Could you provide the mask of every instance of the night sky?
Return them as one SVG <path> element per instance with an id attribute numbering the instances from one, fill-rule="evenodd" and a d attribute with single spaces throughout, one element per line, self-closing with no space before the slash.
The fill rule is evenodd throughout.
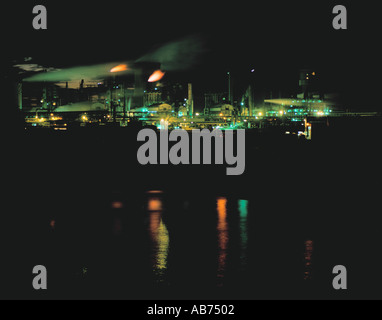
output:
<path id="1" fill-rule="evenodd" d="M 375 3 L 370 7 L 367 2 L 341 1 L 348 9 L 349 30 L 336 32 L 332 27 L 332 8 L 339 3 L 331 1 L 268 1 L 264 2 L 254 1 L 217 2 L 217 4 L 189 2 L 113 1 L 106 2 L 82 1 L 19 1 L 6 4 L 8 20 L 2 20 L 3 40 L 9 59 L 20 61 L 25 57 L 33 57 L 33 62 L 50 67 L 64 67 L 124 60 L 135 60 L 166 43 L 192 37 L 198 41 L 197 55 L 184 56 L 185 65 L 189 65 L 188 69 L 168 72 L 167 77 L 184 81 L 192 81 L 196 92 L 226 90 L 226 71 L 232 71 L 237 95 L 255 75 L 259 90 L 265 93 L 282 91 L 283 95 L 297 92 L 298 70 L 306 67 L 315 69 L 321 80 L 324 92 L 340 92 L 351 106 L 361 108 L 375 108 L 375 97 L 378 93 L 378 84 L 373 78 L 379 74 L 380 62 L 378 11 Z M 37 31 L 32 28 L 32 7 L 38 4 L 46 5 L 48 12 L 48 30 Z M 256 75 L 250 74 L 250 69 L 256 69 Z"/>

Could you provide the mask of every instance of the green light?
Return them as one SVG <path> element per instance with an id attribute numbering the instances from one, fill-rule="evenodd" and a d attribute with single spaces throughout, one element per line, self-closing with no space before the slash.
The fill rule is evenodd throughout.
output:
<path id="1" fill-rule="evenodd" d="M 246 218 L 248 214 L 248 201 L 246 200 L 239 200 L 238 203 L 238 208 L 240 215 L 241 218 Z"/>
<path id="2" fill-rule="evenodd" d="M 246 256 L 248 240 L 248 229 L 247 225 L 248 207 L 248 201 L 246 200 L 238 200 L 238 208 L 240 216 L 240 228 L 241 248 L 241 259 L 245 261 L 246 260 Z"/>

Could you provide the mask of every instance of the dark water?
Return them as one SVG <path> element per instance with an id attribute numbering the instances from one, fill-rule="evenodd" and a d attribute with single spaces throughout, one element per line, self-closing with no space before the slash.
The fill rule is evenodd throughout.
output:
<path id="1" fill-rule="evenodd" d="M 0 291 L 0 298 L 133 299 L 302 299 L 382 298 L 382 275 L 380 192 L 381 168 L 380 139 L 375 125 L 375 135 L 359 137 L 359 131 L 346 130 L 340 140 L 334 133 L 322 142 L 302 143 L 279 137 L 263 137 L 247 133 L 246 170 L 242 177 L 227 177 L 223 166 L 160 166 L 144 167 L 136 165 L 136 133 L 86 131 L 59 136 L 30 132 L 10 148 L 4 179 L 6 187 L 2 193 L 0 225 L 0 246 L 2 254 L 0 269 L 3 279 Z M 48 271 L 48 291 L 34 291 L 32 287 L 32 268 L 37 265 L 45 265 Z M 348 271 L 348 290 L 339 292 L 333 289 L 333 267 L 344 264 Z"/>
<path id="2" fill-rule="evenodd" d="M 28 226 L 28 230 L 21 230 L 24 238 L 26 234 L 33 234 L 14 255 L 22 254 L 22 268 L 18 271 L 30 273 L 34 265 L 41 264 L 47 267 L 49 291 L 38 295 L 30 287 L 30 281 L 25 281 L 16 294 L 25 298 L 136 299 L 266 299 L 317 298 L 342 298 L 365 293 L 356 281 L 350 281 L 353 290 L 343 293 L 336 292 L 331 285 L 333 277 L 331 270 L 336 264 L 346 264 L 352 272 L 356 270 L 360 252 L 353 245 L 356 241 L 342 232 L 336 233 L 337 223 L 332 219 L 333 227 L 327 226 L 324 233 L 320 228 L 324 223 L 303 214 L 279 211 L 278 197 L 274 198 L 274 205 L 255 196 L 250 199 L 212 194 L 200 194 L 188 196 L 183 194 L 171 194 L 158 190 L 153 190 L 138 194 L 113 193 L 110 197 L 88 198 L 82 196 L 62 202 L 62 209 L 47 210 L 42 207 L 39 216 L 29 217 L 19 223 Z M 67 210 L 67 206 L 72 206 L 72 210 Z"/>

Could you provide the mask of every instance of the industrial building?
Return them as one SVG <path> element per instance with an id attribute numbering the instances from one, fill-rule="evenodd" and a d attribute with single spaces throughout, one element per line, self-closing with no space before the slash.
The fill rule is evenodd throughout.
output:
<path id="1" fill-rule="evenodd" d="M 20 82 L 17 88 L 19 107 L 25 114 L 27 125 L 54 127 L 58 130 L 65 130 L 68 125 L 86 126 L 91 125 L 112 125 L 128 126 L 130 122 L 167 129 L 180 128 L 188 129 L 197 128 L 264 128 L 268 126 L 286 126 L 294 122 L 304 125 L 307 132 L 311 118 L 322 118 L 335 116 L 341 113 L 336 95 L 320 92 L 319 75 L 316 71 L 306 69 L 299 71 L 298 90 L 293 97 L 264 99 L 260 104 L 257 96 L 255 84 L 250 83 L 238 103 L 229 103 L 234 100 L 231 74 L 228 72 L 228 92 L 208 92 L 204 94 L 204 107 L 195 113 L 193 83 L 171 83 L 163 79 L 165 73 L 160 70 L 160 65 L 152 63 L 136 63 L 129 65 L 122 63 L 112 67 L 108 72 L 104 72 L 102 78 L 95 81 L 79 80 L 76 87 L 66 81 L 54 82 Z"/>

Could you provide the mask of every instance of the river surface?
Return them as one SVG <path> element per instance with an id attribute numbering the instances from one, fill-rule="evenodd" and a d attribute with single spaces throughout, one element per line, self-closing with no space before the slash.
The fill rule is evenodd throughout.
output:
<path id="1" fill-rule="evenodd" d="M 355 272 L 359 266 L 359 249 L 355 246 L 354 233 L 339 230 L 341 218 L 323 214 L 319 218 L 317 208 L 306 208 L 303 204 L 286 206 L 289 210 L 282 210 L 284 203 L 280 204 L 280 197 L 265 198 L 255 195 L 249 199 L 208 193 L 195 195 L 169 194 L 160 190 L 150 190 L 141 194 L 114 193 L 106 198 L 79 198 L 63 201 L 61 209 L 56 205 L 55 211 L 43 208 L 38 217 L 29 217 L 29 227 L 35 236 L 31 237 L 24 264 L 31 266 L 41 264 L 48 268 L 49 290 L 48 297 L 56 298 L 145 299 L 254 299 L 327 298 L 336 297 L 332 285 L 333 276 L 332 269 L 336 264 L 345 264 Z M 362 282 L 351 284 L 359 292 Z"/>

